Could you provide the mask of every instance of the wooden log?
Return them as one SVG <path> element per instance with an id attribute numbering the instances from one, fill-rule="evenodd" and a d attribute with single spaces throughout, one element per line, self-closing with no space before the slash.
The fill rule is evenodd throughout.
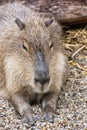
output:
<path id="1" fill-rule="evenodd" d="M 72 25 L 72 24 L 76 24 L 87 23 L 87 0 L 30 0 L 32 1 L 28 1 L 30 5 L 34 10 L 38 11 L 46 16 L 55 16 L 59 21 L 60 22 L 63 24 Z"/>
<path id="2" fill-rule="evenodd" d="M 60 21 L 59 22 L 66 25 L 79 24 L 83 23 L 87 23 L 87 0 L 19 0 L 21 1 L 28 6 L 34 10 L 39 12 L 46 17 L 56 16 L 55 17 L 56 19 Z M 11 2 L 15 0 L 1 0 L 0 2 L 1 4 L 5 3 L 9 1 Z"/>

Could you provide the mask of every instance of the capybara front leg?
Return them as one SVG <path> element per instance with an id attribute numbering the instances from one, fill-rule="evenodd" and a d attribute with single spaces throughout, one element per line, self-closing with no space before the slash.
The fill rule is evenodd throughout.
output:
<path id="1" fill-rule="evenodd" d="M 30 125 L 34 125 L 35 122 L 34 119 L 31 107 L 28 102 L 27 102 L 22 94 L 14 94 L 11 99 L 13 104 L 16 108 L 17 110 L 23 118 L 23 121 L 30 124 Z"/>

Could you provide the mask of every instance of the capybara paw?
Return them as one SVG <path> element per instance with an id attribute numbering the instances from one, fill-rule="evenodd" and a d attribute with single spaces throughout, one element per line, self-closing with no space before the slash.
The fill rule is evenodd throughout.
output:
<path id="1" fill-rule="evenodd" d="M 43 120 L 46 121 L 53 123 L 54 123 L 54 115 L 50 112 L 48 113 L 47 113 L 43 116 Z"/>
<path id="2" fill-rule="evenodd" d="M 23 118 L 23 122 L 28 124 L 32 126 L 36 125 L 35 124 L 35 120 L 33 116 L 26 116 Z"/>

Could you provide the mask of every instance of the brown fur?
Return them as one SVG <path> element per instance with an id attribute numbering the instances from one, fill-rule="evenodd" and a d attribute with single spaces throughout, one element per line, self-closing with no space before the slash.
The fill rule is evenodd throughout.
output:
<path id="1" fill-rule="evenodd" d="M 42 99 L 42 105 L 43 109 L 47 112 L 47 116 L 46 119 L 51 121 L 52 117 L 52 112 L 55 111 L 58 97 L 67 71 L 66 67 L 67 65 L 67 60 L 63 52 L 62 42 L 61 39 L 62 31 L 60 26 L 54 19 L 54 22 L 48 27 L 46 27 L 44 23 L 44 19 L 37 14 L 32 11 L 28 8 L 24 6 L 19 2 L 13 2 L 15 3 L 5 5 L 5 6 L 0 7 L 0 96 L 10 100 L 17 109 L 22 116 L 23 116 L 24 120 L 30 123 L 30 124 L 34 124 L 34 117 L 33 117 L 31 108 L 28 102 L 33 102 L 31 101 L 40 102 Z M 50 80 L 49 84 L 45 84 L 42 91 L 40 86 L 34 83 L 35 67 L 36 58 L 36 54 L 39 49 L 41 49 L 45 56 L 46 61 L 48 65 L 49 69 Z M 25 29 L 21 30 L 20 29 L 15 22 L 16 18 L 20 19 L 25 25 Z M 24 48 L 23 50 L 23 44 L 27 49 L 27 53 L 25 49 Z M 53 42 L 53 46 L 51 49 L 50 46 Z"/>

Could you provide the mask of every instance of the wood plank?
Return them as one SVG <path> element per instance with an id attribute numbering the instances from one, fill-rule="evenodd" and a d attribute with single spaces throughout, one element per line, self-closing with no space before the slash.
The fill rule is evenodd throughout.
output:
<path id="1" fill-rule="evenodd" d="M 65 24 L 69 24 L 67 25 L 71 24 L 69 25 L 76 24 L 87 23 L 87 0 L 19 0 L 21 1 L 26 4 L 26 5 L 30 7 L 34 10 L 39 12 L 46 17 L 56 16 L 54 17 L 58 20 L 59 20 L 60 23 Z M 3 4 L 9 1 L 11 2 L 15 0 L 0 0 L 0 3 Z"/>

